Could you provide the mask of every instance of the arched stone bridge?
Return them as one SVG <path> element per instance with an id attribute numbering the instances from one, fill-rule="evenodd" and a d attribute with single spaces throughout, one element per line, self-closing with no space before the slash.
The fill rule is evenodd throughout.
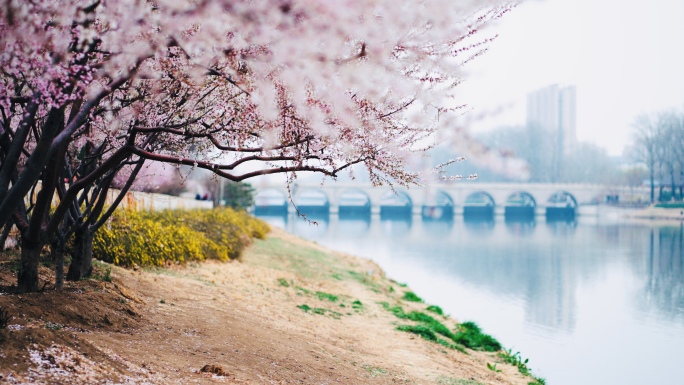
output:
<path id="1" fill-rule="evenodd" d="M 455 215 L 468 214 L 468 210 L 490 209 L 493 215 L 507 214 L 516 210 L 522 210 L 531 215 L 543 215 L 554 209 L 572 209 L 573 213 L 579 215 L 588 215 L 595 214 L 595 205 L 609 197 L 623 201 L 638 195 L 647 196 L 648 192 L 646 188 L 632 188 L 624 186 L 609 186 L 590 184 L 510 183 L 486 183 L 464 181 L 448 184 L 437 184 L 426 187 L 397 188 L 393 191 L 389 186 L 374 187 L 370 184 L 348 183 L 296 183 L 291 186 L 292 198 L 299 208 L 317 207 L 333 214 L 345 208 L 367 208 L 370 213 L 382 213 L 383 209 L 404 209 L 415 215 L 430 213 L 436 208 L 445 209 Z M 257 186 L 256 209 L 286 203 L 289 192 L 284 185 L 263 185 Z M 295 209 L 290 205 L 289 212 Z"/>

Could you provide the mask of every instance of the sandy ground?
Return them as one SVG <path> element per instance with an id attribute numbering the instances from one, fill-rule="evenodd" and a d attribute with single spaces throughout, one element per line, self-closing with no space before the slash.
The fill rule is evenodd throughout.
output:
<path id="1" fill-rule="evenodd" d="M 427 304 L 401 301 L 401 297 L 408 289 L 390 280 L 371 262 L 330 251 L 274 229 L 266 241 L 258 241 L 246 251 L 242 262 L 222 263 L 212 262 L 160 269 L 130 270 L 100 265 L 98 275 L 111 268 L 112 282 L 93 279 L 69 285 L 61 294 L 46 288 L 42 293 L 22 295 L 10 294 L 14 278 L 7 257 L 0 266 L 0 304 L 11 316 L 8 327 L 0 331 L 0 383 L 88 384 L 93 383 L 179 384 L 435 384 L 458 385 L 496 384 L 526 384 L 533 380 L 519 374 L 515 367 L 502 363 L 496 354 L 470 351 L 466 354 L 397 330 L 396 326 L 413 322 L 399 319 L 382 307 L 379 302 L 402 306 L 407 310 L 425 310 Z M 438 317 L 449 328 L 456 326 L 452 318 Z M 487 363 L 497 364 L 498 372 L 487 369 Z M 50 279 L 50 272 L 45 267 L 42 278 Z"/>

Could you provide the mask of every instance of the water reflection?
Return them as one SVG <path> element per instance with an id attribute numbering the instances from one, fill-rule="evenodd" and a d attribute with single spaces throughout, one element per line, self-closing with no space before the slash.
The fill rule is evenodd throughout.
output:
<path id="1" fill-rule="evenodd" d="M 353 219 L 347 218 L 338 221 L 336 230 L 341 233 L 348 234 L 349 237 L 352 238 L 362 239 L 368 236 L 371 223 L 371 219 L 369 215 L 368 217 L 364 218 L 357 218 Z"/>
<path id="2" fill-rule="evenodd" d="M 648 247 L 648 259 L 645 264 L 644 272 L 647 276 L 642 300 L 645 305 L 646 310 L 650 311 L 654 310 L 669 319 L 677 319 L 684 322 L 684 228 L 681 223 L 679 227 L 663 227 L 650 229 Z"/>
<path id="3" fill-rule="evenodd" d="M 386 215 L 382 217 L 380 222 L 383 233 L 390 238 L 400 238 L 404 237 L 409 234 L 412 226 L 412 220 L 411 216 L 401 215 Z"/>
<path id="4" fill-rule="evenodd" d="M 371 214 L 370 206 L 360 206 L 356 207 L 352 206 L 340 206 L 338 216 L 340 220 L 358 220 L 356 219 L 366 220 L 370 222 Z"/>
<path id="5" fill-rule="evenodd" d="M 283 229 L 287 228 L 288 218 L 288 214 L 272 215 L 261 214 L 255 211 L 255 216 L 256 216 L 270 225 L 274 227 L 283 228 Z"/>
<path id="6" fill-rule="evenodd" d="M 536 221 L 533 219 L 529 220 L 520 219 L 522 220 L 516 220 L 513 218 L 506 218 L 505 222 L 506 228 L 511 235 L 518 236 L 527 236 L 531 235 L 534 231 L 536 227 Z"/>
<path id="7" fill-rule="evenodd" d="M 422 221 L 422 225 L 423 233 L 426 237 L 431 239 L 435 238 L 442 239 L 449 236 L 454 225 L 453 219 L 449 220 L 434 220 Z"/>
<path id="8" fill-rule="evenodd" d="M 312 215 L 305 218 L 299 217 L 294 217 L 292 221 L 287 224 L 288 231 L 298 234 L 307 233 L 307 238 L 317 240 L 324 237 L 327 233 L 330 225 L 330 220 L 329 215 L 318 214 L 320 215 Z"/>
<path id="9" fill-rule="evenodd" d="M 466 230 L 473 234 L 482 235 L 486 235 L 491 234 L 494 228 L 494 221 L 492 218 L 480 217 L 473 217 L 465 218 L 463 222 Z"/>
<path id="10" fill-rule="evenodd" d="M 565 221 L 561 220 L 546 221 L 546 227 L 549 232 L 555 236 L 568 236 L 573 235 L 577 227 L 577 221 L 573 219 Z"/>

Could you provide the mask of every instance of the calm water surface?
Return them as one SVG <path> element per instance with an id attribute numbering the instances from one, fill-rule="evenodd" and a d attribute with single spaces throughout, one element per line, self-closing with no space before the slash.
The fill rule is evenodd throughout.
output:
<path id="1" fill-rule="evenodd" d="M 684 384 L 681 369 L 684 362 L 684 229 L 680 223 L 665 225 L 620 222 L 602 223 L 598 219 L 550 223 L 541 222 L 523 223 L 485 222 L 464 223 L 459 216 L 450 222 L 424 222 L 419 219 L 405 220 L 339 220 L 335 217 L 322 220 L 316 227 L 295 218 L 264 218 L 295 234 L 332 248 L 374 260 L 394 279 L 406 283 L 428 303 L 437 304 L 459 321 L 473 320 L 508 347 L 528 358 L 535 374 L 544 377 L 549 385 L 630 384 Z"/>

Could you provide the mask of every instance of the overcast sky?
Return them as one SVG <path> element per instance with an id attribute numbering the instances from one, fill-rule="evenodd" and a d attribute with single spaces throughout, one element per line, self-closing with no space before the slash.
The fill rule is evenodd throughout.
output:
<path id="1" fill-rule="evenodd" d="M 489 52 L 469 64 L 469 79 L 461 90 L 466 101 L 479 113 L 505 107 L 504 111 L 493 117 L 478 121 L 471 126 L 472 131 L 486 130 L 501 125 L 524 124 L 526 93 L 553 83 L 577 85 L 577 140 L 591 142 L 607 148 L 610 154 L 619 155 L 631 139 L 631 124 L 637 114 L 669 108 L 684 108 L 684 0 L 652 0 L 644 3 L 631 0 L 528 0 L 503 18 L 492 30 L 498 32 L 499 38 L 491 44 Z"/>

